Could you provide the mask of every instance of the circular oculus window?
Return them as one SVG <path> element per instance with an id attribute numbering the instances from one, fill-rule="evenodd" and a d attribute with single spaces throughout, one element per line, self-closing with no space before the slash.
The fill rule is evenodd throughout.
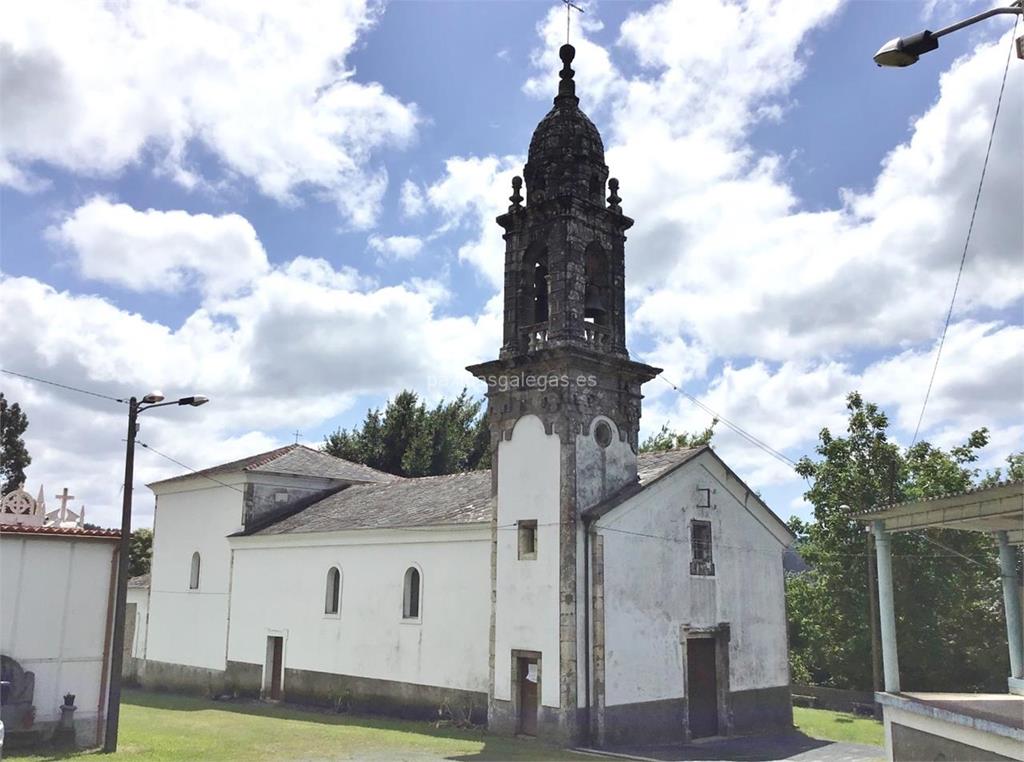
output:
<path id="1" fill-rule="evenodd" d="M 606 421 L 599 421 L 594 429 L 595 440 L 601 448 L 606 448 L 611 444 L 613 433 L 611 428 Z"/>

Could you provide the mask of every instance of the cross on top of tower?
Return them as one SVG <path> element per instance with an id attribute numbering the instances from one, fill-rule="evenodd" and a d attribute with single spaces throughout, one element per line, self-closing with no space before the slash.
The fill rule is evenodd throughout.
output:
<path id="1" fill-rule="evenodd" d="M 566 44 L 570 44 L 570 26 L 571 10 L 574 9 L 581 13 L 585 12 L 582 8 L 568 0 L 561 0 L 565 6 L 566 10 Z"/>

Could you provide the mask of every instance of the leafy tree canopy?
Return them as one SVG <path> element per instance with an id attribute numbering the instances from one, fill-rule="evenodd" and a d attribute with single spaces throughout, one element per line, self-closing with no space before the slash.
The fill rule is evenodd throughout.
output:
<path id="1" fill-rule="evenodd" d="M 663 424 L 658 432 L 647 437 L 640 445 L 639 451 L 642 453 L 647 452 L 659 452 L 682 448 L 698 447 L 709 444 L 713 436 L 714 428 L 718 419 L 714 419 L 709 427 L 701 432 L 691 433 L 687 432 L 679 433 L 669 429 L 668 424 Z"/>
<path id="2" fill-rule="evenodd" d="M 798 551 L 811 567 L 809 571 L 790 575 L 787 581 L 791 667 L 794 682 L 807 682 L 868 691 L 872 688 L 870 615 L 868 606 L 867 535 L 864 523 L 855 520 L 852 515 L 883 504 L 963 491 L 978 481 L 977 452 L 989 442 L 986 428 L 970 432 L 963 444 L 946 451 L 922 441 L 904 449 L 888 438 L 889 420 L 883 411 L 854 392 L 846 398 L 849 415 L 845 436 L 824 429 L 820 432 L 816 459 L 802 458 L 795 469 L 810 485 L 805 497 L 814 507 L 814 521 L 791 520 L 790 527 L 798 536 Z M 894 587 L 902 683 L 906 690 L 998 690 L 1004 687 L 1008 669 L 997 557 L 991 538 L 981 533 L 931 530 L 892 535 Z"/>
<path id="3" fill-rule="evenodd" d="M 32 461 L 24 442 L 23 435 L 28 426 L 28 418 L 17 403 L 9 404 L 3 393 L 0 391 L 0 475 L 2 482 L 0 493 L 5 495 L 21 486 L 25 479 L 25 470 Z"/>
<path id="4" fill-rule="evenodd" d="M 441 400 L 435 407 L 428 408 L 413 391 L 404 390 L 389 401 L 383 412 L 379 409 L 368 410 L 362 425 L 349 430 L 339 429 L 325 438 L 322 449 L 329 454 L 394 474 L 409 477 L 439 475 L 490 467 L 490 443 L 488 427 L 482 413 L 483 401 L 472 399 L 465 389 L 452 401 Z"/>
<path id="5" fill-rule="evenodd" d="M 129 542 L 129 578 L 140 576 L 150 572 L 151 564 L 153 535 L 152 530 L 145 528 L 133 530 Z"/>

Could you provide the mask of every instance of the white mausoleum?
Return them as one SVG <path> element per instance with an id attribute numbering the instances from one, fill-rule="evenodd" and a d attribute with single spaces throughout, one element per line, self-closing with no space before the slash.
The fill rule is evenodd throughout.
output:
<path id="1" fill-rule="evenodd" d="M 144 637 L 139 671 L 144 685 L 243 694 L 432 718 L 440 711 L 486 720 L 492 732 L 533 734 L 566 743 L 659 742 L 791 725 L 782 556 L 792 537 L 783 523 L 710 447 L 638 455 L 641 386 L 660 371 L 631 359 L 625 345 L 625 232 L 633 222 L 621 212 L 618 181 L 609 178 L 600 133 L 578 107 L 570 65 L 574 50 L 565 45 L 559 94 L 533 136 L 523 180 L 515 178 L 509 211 L 497 219 L 505 231 L 505 321 L 498 359 L 468 369 L 487 385 L 492 470 L 416 479 L 399 478 L 295 445 L 150 485 L 156 496 L 154 555 Z"/>

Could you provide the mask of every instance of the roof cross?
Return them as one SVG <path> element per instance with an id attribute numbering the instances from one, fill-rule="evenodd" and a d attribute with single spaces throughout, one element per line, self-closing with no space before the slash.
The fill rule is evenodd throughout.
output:
<path id="1" fill-rule="evenodd" d="M 566 8 L 566 44 L 570 44 L 570 23 L 571 9 L 574 9 L 583 14 L 583 9 L 569 0 L 561 0 L 564 4 Z"/>
<path id="2" fill-rule="evenodd" d="M 297 429 L 293 434 L 295 438 L 295 443 L 298 444 L 301 433 Z"/>
<path id="3" fill-rule="evenodd" d="M 54 496 L 60 501 L 60 506 L 59 521 L 63 521 L 67 516 L 67 503 L 76 497 L 73 495 L 69 495 L 68 488 L 64 487 L 62 493 Z"/>

